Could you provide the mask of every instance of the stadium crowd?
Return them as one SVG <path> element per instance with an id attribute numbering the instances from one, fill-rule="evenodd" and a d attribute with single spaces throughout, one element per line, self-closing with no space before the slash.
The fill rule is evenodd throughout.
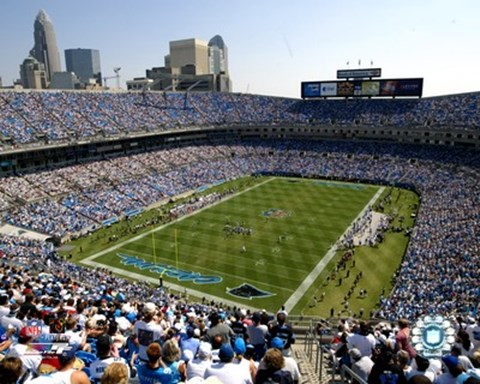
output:
<path id="1" fill-rule="evenodd" d="M 53 246 L 49 243 L 9 236 L 2 236 L 0 276 L 0 383 L 16 383 L 20 375 L 29 383 L 57 383 L 61 374 L 71 375 L 71 383 L 104 382 L 102 376 L 107 375 L 107 366 L 116 363 L 123 364 L 128 371 L 124 382 L 155 383 L 202 382 L 210 376 L 215 376 L 220 383 L 245 383 L 262 382 L 270 377 L 284 376 L 284 383 L 299 383 L 300 375 L 297 364 L 290 354 L 290 345 L 296 341 L 285 312 L 281 311 L 274 317 L 264 312 L 252 313 L 248 310 L 212 302 L 191 303 L 186 298 L 169 293 L 164 287 L 155 287 L 139 282 L 134 285 L 101 269 L 90 270 L 70 263 L 57 256 Z M 57 352 L 38 348 L 47 345 L 62 345 L 63 349 Z M 11 367 L 16 363 L 18 367 L 14 375 Z M 88 273 L 88 282 L 83 278 Z M 80 370 L 86 374 L 77 375 Z M 37 259 L 32 265 L 32 257 Z"/>
<path id="2" fill-rule="evenodd" d="M 404 331 L 405 320 L 395 329 L 387 324 L 401 318 L 412 320 L 432 312 L 448 316 L 463 314 L 465 321 L 455 320 L 460 356 L 466 356 L 477 365 L 480 306 L 480 185 L 480 153 L 462 149 L 378 143 L 243 140 L 226 142 L 221 145 L 173 146 L 150 152 L 117 157 L 29 174 L 3 177 L 0 184 L 0 209 L 3 221 L 63 239 L 72 238 L 99 228 L 102 224 L 173 197 L 247 175 L 286 174 L 405 186 L 416 190 L 421 197 L 416 223 L 392 292 L 381 299 L 380 307 L 375 316 L 386 320 L 384 329 L 372 329 L 363 324 L 343 324 L 332 349 L 333 357 L 344 344 L 343 362 L 357 367 L 371 383 L 384 383 L 381 374 L 388 365 L 402 383 L 419 376 L 405 371 L 427 371 L 404 342 L 394 337 Z M 155 380 L 200 382 L 209 376 L 240 378 L 238 382 L 261 382 L 273 376 L 288 383 L 300 379 L 287 352 L 291 336 L 275 338 L 274 330 L 285 314 L 273 319 L 265 313 L 254 313 L 212 302 L 192 303 L 167 291 L 140 283 L 133 285 L 103 269 L 88 270 L 58 258 L 51 243 L 0 236 L 0 350 L 6 356 L 0 364 L 0 377 L 6 379 L 16 373 L 49 371 L 47 363 L 33 355 L 21 356 L 33 338 L 59 330 L 68 335 L 72 346 L 53 363 L 59 375 L 72 375 L 73 354 L 82 357 L 85 375 L 72 376 L 72 382 L 98 381 L 99 377 L 118 374 L 123 368 L 111 372 L 102 365 L 95 377 L 96 359 L 127 366 L 126 377 L 136 375 L 141 384 Z M 1 92 L 0 97 L 0 133 L 14 145 L 68 141 L 97 136 L 108 137 L 137 132 L 232 124 L 328 123 L 332 124 L 409 125 L 444 127 L 457 125 L 473 127 L 479 121 L 478 94 L 471 94 L 415 100 L 337 100 L 318 103 L 248 95 L 210 94 L 162 94 L 55 92 Z M 427 378 L 438 384 L 452 383 L 472 367 L 458 368 L 461 359 L 453 353 L 444 359 L 445 374 L 437 364 Z M 53 378 L 40 376 L 34 383 L 47 382 Z M 198 371 L 202 379 L 193 380 Z"/>
<path id="3" fill-rule="evenodd" d="M 380 322 L 372 325 L 365 321 L 342 320 L 338 323 L 337 332 L 333 337 L 329 346 L 329 355 L 335 370 L 347 365 L 360 379 L 370 384 L 389 383 L 429 384 L 434 383 L 442 384 L 449 383 L 480 383 L 480 341 L 477 336 L 480 328 L 480 318 L 476 320 L 472 318 L 466 319 L 460 317 L 452 319 L 456 330 L 454 340 L 450 350 L 442 354 L 415 350 L 410 341 L 410 325 L 407 319 L 401 318 L 394 322 Z M 358 382 L 358 378 L 354 378 L 353 382 Z"/>
<path id="4" fill-rule="evenodd" d="M 321 177 L 368 181 L 373 183 L 406 185 L 417 190 L 422 199 L 408 249 L 401 267 L 397 274 L 395 288 L 391 295 L 384 297 L 378 315 L 385 318 L 399 316 L 412 319 L 434 309 L 443 313 L 459 312 L 477 315 L 480 293 L 478 285 L 480 256 L 480 222 L 479 157 L 478 153 L 430 147 L 415 147 L 390 144 L 376 145 L 366 143 L 279 141 L 275 142 L 233 142 L 229 145 L 174 148 L 135 155 L 131 166 L 127 156 L 48 171 L 44 184 L 57 181 L 66 196 L 50 195 L 51 187 L 44 189 L 40 180 L 30 176 L 11 176 L 0 187 L 4 194 L 13 200 L 15 191 L 23 191 L 22 196 L 28 196 L 28 185 L 40 191 L 34 196 L 46 196 L 39 200 L 22 204 L 11 202 L 11 207 L 4 212 L 4 220 L 12 224 L 62 238 L 76 236 L 80 233 L 93 230 L 109 218 L 122 216 L 127 210 L 147 207 L 150 203 L 245 175 L 266 173 L 295 174 L 305 177 Z"/>
<path id="5" fill-rule="evenodd" d="M 40 144 L 72 141 L 97 137 L 114 137 L 133 133 L 162 131 L 188 127 L 203 127 L 220 125 L 251 124 L 308 124 L 313 123 L 347 125 L 351 124 L 403 127 L 429 127 L 435 129 L 458 127 L 465 130 L 478 130 L 479 112 L 479 95 L 475 93 L 409 100 L 388 100 L 384 99 L 368 100 L 299 100 L 244 94 L 214 93 L 165 93 L 159 92 L 137 93 L 81 92 L 56 91 L 52 92 L 18 92 L 6 91 L 0 93 L 0 130 L 2 141 L 15 147 L 27 144 Z"/>
<path id="6" fill-rule="evenodd" d="M 59 258 L 50 243 L 2 235 L 0 275 L 0 382 L 5 383 L 146 383 L 265 383 L 269 382 L 299 383 L 302 375 L 289 347 L 295 342 L 295 335 L 288 321 L 288 314 L 281 308 L 275 315 L 229 306 L 204 299 L 200 303 L 189 302 L 188 298 L 170 293 L 163 286 L 156 287 L 140 282 L 133 284 L 102 269 L 89 270 Z M 330 355 L 335 368 L 346 365 L 368 383 L 476 384 L 480 378 L 480 318 L 451 316 L 456 336 L 451 351 L 443 356 L 425 357 L 415 350 L 409 342 L 410 325 L 407 319 L 371 323 L 349 319 L 340 320 L 330 345 Z M 88 273 L 89 280 L 82 278 Z"/>

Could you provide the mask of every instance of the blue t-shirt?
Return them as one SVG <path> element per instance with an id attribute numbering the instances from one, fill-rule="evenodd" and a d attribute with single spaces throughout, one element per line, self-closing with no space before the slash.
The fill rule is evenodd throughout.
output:
<path id="1" fill-rule="evenodd" d="M 180 382 L 181 380 L 181 376 L 178 368 L 179 366 L 179 362 L 177 361 L 175 361 L 171 363 L 164 362 L 168 368 L 166 369 L 170 369 L 172 376 L 172 380 L 171 378 L 170 384 L 176 384 Z"/>
<path id="2" fill-rule="evenodd" d="M 171 383 L 172 377 L 172 372 L 170 368 L 165 368 L 161 367 L 154 369 L 149 368 L 147 364 L 144 364 L 137 366 L 137 371 L 138 377 L 140 384 L 156 384 L 158 383 L 163 384 L 167 384 Z"/>

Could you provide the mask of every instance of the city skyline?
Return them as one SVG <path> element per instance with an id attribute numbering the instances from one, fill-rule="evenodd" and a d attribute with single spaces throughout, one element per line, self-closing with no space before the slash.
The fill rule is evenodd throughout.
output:
<path id="1" fill-rule="evenodd" d="M 170 41 L 192 38 L 207 40 L 216 35 L 221 35 L 229 49 L 229 73 L 233 82 L 233 91 L 300 98 L 300 82 L 335 79 L 337 69 L 364 67 L 381 67 L 384 78 L 424 77 L 424 96 L 480 91 L 480 80 L 477 74 L 480 67 L 480 53 L 477 47 L 476 37 L 480 35 L 480 29 L 476 17 L 480 10 L 480 3 L 472 0 L 425 0 L 421 2 L 407 0 L 401 4 L 372 0 L 360 3 L 348 0 L 336 2 L 305 0 L 294 3 L 281 0 L 248 1 L 240 3 L 227 0 L 220 5 L 212 0 L 207 0 L 199 4 L 181 0 L 172 4 L 149 0 L 120 4 L 114 0 L 92 1 L 25 0 L 21 2 L 6 0 L 0 3 L 0 12 L 7 16 L 0 26 L 0 34 L 8 37 L 1 40 L 0 76 L 5 87 L 19 77 L 19 66 L 27 56 L 33 42 L 32 25 L 40 9 L 45 9 L 54 25 L 59 50 L 92 47 L 101 51 L 103 76 L 112 76 L 114 68 L 121 67 L 121 84 L 124 89 L 126 80 L 144 76 L 146 69 L 163 65 Z"/>

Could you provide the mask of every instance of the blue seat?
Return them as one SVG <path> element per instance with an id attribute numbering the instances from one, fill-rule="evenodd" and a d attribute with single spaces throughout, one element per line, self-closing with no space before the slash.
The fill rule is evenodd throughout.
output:
<path id="1" fill-rule="evenodd" d="M 95 354 L 83 351 L 77 351 L 75 355 L 75 356 L 83 361 L 86 367 L 89 367 L 91 363 L 97 359 L 97 357 Z"/>

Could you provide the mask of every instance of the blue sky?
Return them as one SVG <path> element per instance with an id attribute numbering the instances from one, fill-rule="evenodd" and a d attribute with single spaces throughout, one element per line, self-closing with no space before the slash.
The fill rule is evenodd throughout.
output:
<path id="1" fill-rule="evenodd" d="M 0 0 L 0 74 L 4 85 L 10 85 L 13 79 L 19 77 L 19 66 L 33 45 L 33 22 L 39 10 L 44 8 L 54 24 L 63 69 L 65 69 L 64 50 L 71 48 L 92 48 L 100 50 L 103 76 L 113 75 L 113 67 L 121 66 L 121 82 L 145 75 L 145 69 L 164 65 L 164 55 L 168 53 L 168 41 L 194 37 L 207 41 L 216 34 L 221 35 L 229 49 L 229 68 L 234 91 L 300 98 L 300 81 L 335 79 L 338 68 L 357 68 L 360 61 L 363 67 L 369 67 L 372 60 L 375 67 L 381 67 L 383 77 L 424 77 L 424 96 L 480 91 L 480 0 L 362 0 L 202 0 L 8 0 Z"/>

